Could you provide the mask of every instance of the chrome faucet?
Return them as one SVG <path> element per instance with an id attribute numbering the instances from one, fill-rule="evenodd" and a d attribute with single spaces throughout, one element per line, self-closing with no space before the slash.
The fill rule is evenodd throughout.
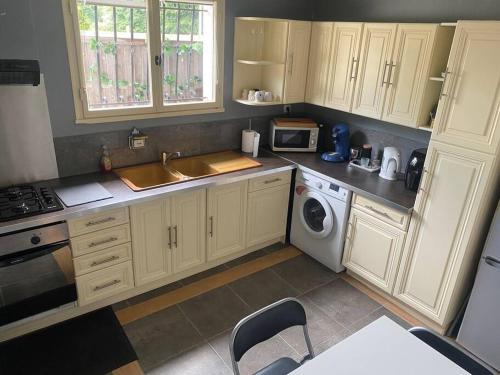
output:
<path id="1" fill-rule="evenodd" d="M 162 153 L 161 151 L 161 160 L 163 167 L 166 167 L 168 163 L 171 159 L 180 157 L 181 156 L 180 152 L 167 152 L 163 151 Z"/>

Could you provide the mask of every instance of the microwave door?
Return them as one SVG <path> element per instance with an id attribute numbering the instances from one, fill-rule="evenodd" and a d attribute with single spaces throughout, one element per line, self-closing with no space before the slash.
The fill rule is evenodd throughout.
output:
<path id="1" fill-rule="evenodd" d="M 284 129 L 275 129 L 274 147 L 278 148 L 291 149 L 309 149 L 310 135 L 311 134 L 310 130 Z"/>
<path id="2" fill-rule="evenodd" d="M 38 248 L 28 252 L 13 254 L 9 257 L 1 257 L 0 262 L 0 325 L 4 325 L 76 301 L 76 292 L 74 272 L 69 241 L 63 241 L 59 243 Z"/>

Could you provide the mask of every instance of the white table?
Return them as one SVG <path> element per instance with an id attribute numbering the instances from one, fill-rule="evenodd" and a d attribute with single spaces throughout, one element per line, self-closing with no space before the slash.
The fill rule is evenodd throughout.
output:
<path id="1" fill-rule="evenodd" d="M 388 318 L 384 316 L 327 350 L 291 373 L 295 375 L 319 375 L 323 374 L 336 375 L 424 375 L 428 374 L 451 375 L 470 374 Z"/>

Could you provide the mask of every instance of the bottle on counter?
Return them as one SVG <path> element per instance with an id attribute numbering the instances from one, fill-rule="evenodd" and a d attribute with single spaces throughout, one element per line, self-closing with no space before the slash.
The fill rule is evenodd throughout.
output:
<path id="1" fill-rule="evenodd" d="M 109 150 L 107 146 L 103 144 L 102 149 L 102 153 L 100 161 L 100 168 L 103 173 L 106 173 L 111 172 L 112 168 L 112 164 Z"/>

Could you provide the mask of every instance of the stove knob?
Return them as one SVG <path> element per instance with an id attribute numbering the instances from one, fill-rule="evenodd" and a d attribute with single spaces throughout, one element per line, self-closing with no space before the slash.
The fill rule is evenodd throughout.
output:
<path id="1" fill-rule="evenodd" d="M 33 245 L 37 245 L 38 244 L 41 242 L 41 238 L 38 236 L 37 235 L 33 235 L 30 240 Z"/>

